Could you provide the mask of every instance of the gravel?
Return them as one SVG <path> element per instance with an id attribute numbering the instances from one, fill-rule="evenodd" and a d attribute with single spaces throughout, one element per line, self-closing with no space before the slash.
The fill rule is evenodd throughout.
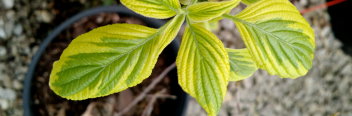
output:
<path id="1" fill-rule="evenodd" d="M 48 2 L 44 0 L 35 0 L 31 1 L 25 0 L 0 0 L 0 116 L 23 116 L 22 101 L 23 81 L 29 65 L 31 57 L 32 57 L 36 50 L 38 43 L 34 36 L 35 35 L 34 31 L 38 29 L 39 26 L 43 21 L 36 20 L 34 16 L 29 14 L 33 14 L 31 10 L 34 9 L 39 9 L 39 5 L 37 8 L 34 4 Z M 22 4 L 14 4 L 18 2 Z M 46 9 L 42 7 L 41 9 Z"/>

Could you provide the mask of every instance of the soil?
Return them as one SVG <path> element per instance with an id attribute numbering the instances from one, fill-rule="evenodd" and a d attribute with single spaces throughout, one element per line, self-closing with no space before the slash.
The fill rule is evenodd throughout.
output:
<path id="1" fill-rule="evenodd" d="M 169 61 L 170 58 L 166 58 L 167 54 L 163 53 L 160 56 L 151 76 L 140 84 L 134 87 L 121 92 L 109 96 L 81 101 L 73 101 L 67 100 L 56 95 L 48 86 L 49 81 L 49 77 L 52 67 L 54 61 L 58 60 L 63 50 L 67 47 L 71 40 L 81 34 L 89 31 L 97 27 L 107 25 L 107 24 L 118 23 L 144 24 L 141 20 L 131 17 L 115 14 L 117 13 L 104 13 L 98 15 L 85 18 L 82 19 L 76 23 L 70 28 L 65 31 L 51 43 L 42 57 L 37 67 L 33 83 L 33 110 L 35 115 L 50 116 L 76 116 L 84 114 L 97 115 L 112 115 L 120 111 L 130 103 L 137 96 L 152 82 L 154 78 L 158 76 L 166 67 L 170 65 L 173 61 Z M 164 94 L 171 94 L 173 90 L 170 90 L 170 81 L 172 76 L 168 76 L 162 80 L 149 94 L 153 95 L 154 94 L 165 89 L 168 91 Z M 130 111 L 126 116 L 141 115 L 151 98 L 149 96 L 133 108 Z M 172 99 L 167 98 L 159 99 L 155 102 L 152 115 L 160 115 L 160 105 L 165 104 Z"/>

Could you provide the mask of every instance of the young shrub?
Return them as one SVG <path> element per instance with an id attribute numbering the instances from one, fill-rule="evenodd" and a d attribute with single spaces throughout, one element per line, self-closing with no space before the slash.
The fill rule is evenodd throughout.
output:
<path id="1" fill-rule="evenodd" d="M 81 100 L 109 95 L 137 85 L 149 76 L 161 52 L 176 36 L 185 20 L 186 26 L 176 62 L 178 73 L 179 83 L 184 90 L 197 100 L 209 115 L 214 116 L 218 113 L 227 91 L 228 81 L 238 81 L 249 77 L 259 68 L 267 71 L 273 75 L 278 75 L 283 78 L 296 78 L 305 75 L 312 66 L 313 55 L 315 47 L 314 32 L 310 26 L 295 7 L 287 0 L 242 0 L 248 7 L 235 16 L 227 13 L 239 4 L 240 0 L 215 1 L 211 0 L 202 2 L 194 0 L 121 0 L 122 4 L 136 12 L 147 17 L 162 19 L 174 17 L 168 23 L 158 29 L 132 24 L 114 24 L 97 28 L 76 38 L 64 51 L 59 60 L 55 62 L 50 77 L 50 87 L 54 92 L 62 97 L 72 100 Z M 233 49 L 225 48 L 221 41 L 204 25 L 225 18 L 232 20 L 238 28 L 247 48 L 243 49 Z"/>

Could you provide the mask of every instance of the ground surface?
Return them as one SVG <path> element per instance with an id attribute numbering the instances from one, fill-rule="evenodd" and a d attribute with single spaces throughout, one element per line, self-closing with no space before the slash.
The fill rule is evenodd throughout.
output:
<path id="1" fill-rule="evenodd" d="M 269 76 L 265 71 L 259 71 L 249 78 L 241 82 L 230 83 L 227 95 L 220 114 L 222 116 L 253 116 L 257 115 L 272 116 L 326 116 L 339 113 L 343 116 L 347 116 L 352 115 L 352 78 L 352 58 L 342 52 L 340 48 L 341 44 L 332 34 L 329 22 L 329 16 L 325 10 L 315 11 L 304 15 L 313 27 L 315 31 L 317 48 L 313 68 L 307 76 L 295 80 L 287 79 L 282 79 L 275 76 Z M 70 16 L 84 9 L 104 4 L 102 1 L 74 0 L 0 0 L 0 116 L 19 116 L 23 115 L 22 102 L 22 93 L 24 76 L 28 68 L 31 58 L 37 49 L 43 38 L 47 35 L 48 31 Z M 225 20 L 220 23 L 220 31 L 217 32 L 218 36 L 224 41 L 227 47 L 238 48 L 244 47 L 234 25 L 229 21 Z M 192 99 L 189 105 L 187 115 L 192 116 L 200 116 L 205 114 L 198 104 Z M 325 0 L 301 0 L 295 3 L 299 10 L 311 6 L 321 4 Z"/>

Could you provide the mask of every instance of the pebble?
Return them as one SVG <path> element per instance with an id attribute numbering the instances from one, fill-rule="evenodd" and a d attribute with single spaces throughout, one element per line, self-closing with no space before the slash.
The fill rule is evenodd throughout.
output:
<path id="1" fill-rule="evenodd" d="M 0 93 L 0 99 L 11 100 L 15 100 L 16 98 L 16 92 L 13 90 L 8 88 L 4 88 L 0 87 L 0 91 L 1 95 Z"/>
<path id="2" fill-rule="evenodd" d="M 2 29 L 0 26 L 0 40 L 3 39 L 5 39 L 7 36 L 3 27 Z"/>
<path id="3" fill-rule="evenodd" d="M 331 35 L 331 28 L 327 26 L 326 27 L 322 29 L 321 34 L 321 35 L 327 37 L 330 33 Z"/>
<path id="4" fill-rule="evenodd" d="M 15 18 L 15 14 L 16 14 L 14 10 L 10 10 L 6 12 L 6 15 L 7 21 L 13 21 Z M 6 23 L 7 23 L 7 22 L 6 21 Z"/>
<path id="5" fill-rule="evenodd" d="M 222 27 L 228 30 L 233 30 L 235 28 L 234 23 L 233 21 L 226 19 L 220 21 Z"/>
<path id="6" fill-rule="evenodd" d="M 341 71 L 341 74 L 347 76 L 352 76 L 352 63 L 347 64 Z"/>
<path id="7" fill-rule="evenodd" d="M 6 22 L 4 26 L 5 32 L 8 37 L 11 37 L 12 36 L 14 27 L 15 27 L 14 22 L 13 20 L 10 20 Z"/>
<path id="8" fill-rule="evenodd" d="M 9 108 L 9 104 L 8 101 L 0 98 L 0 106 L 2 110 L 7 110 Z"/>
<path id="9" fill-rule="evenodd" d="M 23 85 L 19 80 L 15 80 L 14 82 L 13 80 L 13 88 L 17 90 L 22 90 L 23 86 Z"/>
<path id="10" fill-rule="evenodd" d="M 1 75 L 5 77 L 2 77 L 3 84 L 5 88 L 12 88 L 12 79 L 7 75 Z"/>
<path id="11" fill-rule="evenodd" d="M 229 31 L 222 31 L 219 33 L 223 36 L 219 39 L 227 40 L 225 41 L 229 41 L 233 40 L 232 33 Z"/>
<path id="12" fill-rule="evenodd" d="M 15 1 L 13 0 L 2 0 L 3 4 L 6 9 L 10 9 L 14 7 Z"/>
<path id="13" fill-rule="evenodd" d="M 308 4 L 308 0 L 300 0 L 299 2 L 301 6 L 306 6 Z"/>
<path id="14" fill-rule="evenodd" d="M 0 46 L 0 61 L 3 60 L 5 60 L 7 57 L 7 51 L 5 47 L 4 46 Z"/>
<path id="15" fill-rule="evenodd" d="M 36 12 L 35 10 L 36 17 L 37 15 L 37 20 L 47 23 L 50 23 L 52 21 L 53 17 L 48 11 L 44 10 L 37 10 Z"/>
<path id="16" fill-rule="evenodd" d="M 22 34 L 23 30 L 23 28 L 21 24 L 17 24 L 14 29 L 13 32 L 16 36 L 20 36 Z"/>

